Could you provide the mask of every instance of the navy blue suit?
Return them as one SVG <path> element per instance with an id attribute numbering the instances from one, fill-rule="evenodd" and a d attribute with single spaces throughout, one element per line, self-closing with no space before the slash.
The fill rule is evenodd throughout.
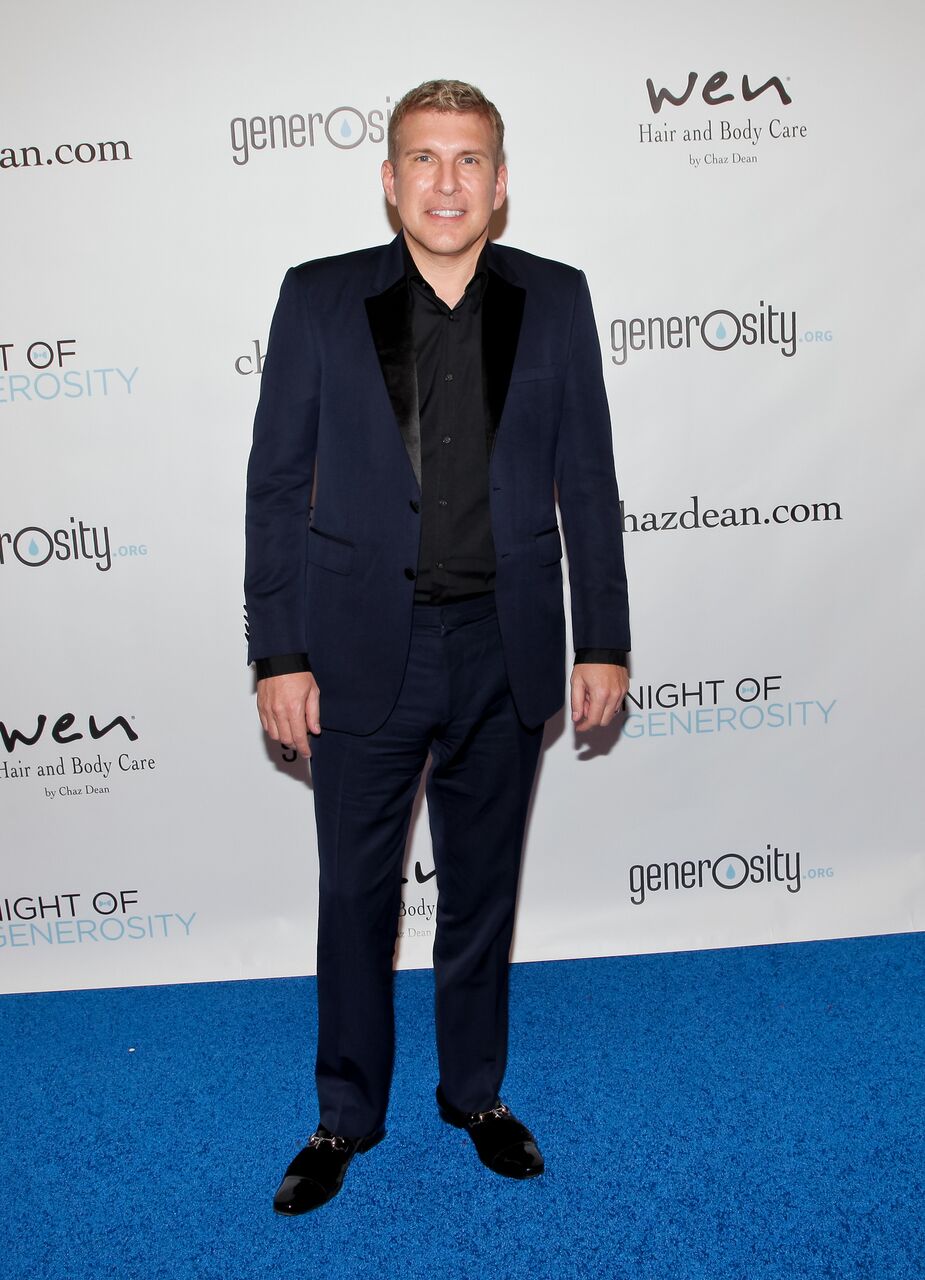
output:
<path id="1" fill-rule="evenodd" d="M 410 315 L 400 242 L 307 264 L 292 269 L 284 280 L 266 355 L 248 479 L 246 588 L 250 639 L 249 659 L 307 651 L 322 693 L 321 724 L 353 733 L 369 733 L 385 721 L 398 695 L 408 651 L 414 584 L 405 571 L 417 567 L 421 519 L 411 504 L 420 497 L 420 439 Z M 569 557 L 574 648 L 629 649 L 628 611 L 610 422 L 593 315 L 584 275 L 570 267 L 498 245 L 488 245 L 483 345 L 491 429 L 490 490 L 492 529 L 497 557 L 496 602 L 509 680 L 519 714 L 526 724 L 541 724 L 563 705 L 565 680 L 564 612 L 555 499 L 556 488 Z M 317 476 L 311 523 L 308 518 L 314 472 Z"/>
<path id="2" fill-rule="evenodd" d="M 400 238 L 389 245 L 304 264 L 287 272 L 271 329 L 248 475 L 246 588 L 251 659 L 306 652 L 320 689 L 321 734 L 311 745 L 320 862 L 318 1083 L 322 1124 L 347 1136 L 363 1136 L 384 1119 L 392 1052 L 390 984 L 403 852 L 415 789 L 429 752 L 432 760 L 427 792 L 439 892 L 435 957 L 441 1084 L 450 1103 L 465 1112 L 491 1107 L 504 1073 L 507 1030 L 507 970 L 523 832 L 544 722 L 564 704 L 565 627 L 557 498 L 568 552 L 574 648 L 628 649 L 630 643 L 618 497 L 599 345 L 586 283 L 579 270 L 502 246 L 489 244 L 482 325 L 483 377 L 489 424 L 491 525 L 497 560 L 494 597 L 436 609 L 413 605 L 420 536 L 421 439 L 410 302 Z"/>

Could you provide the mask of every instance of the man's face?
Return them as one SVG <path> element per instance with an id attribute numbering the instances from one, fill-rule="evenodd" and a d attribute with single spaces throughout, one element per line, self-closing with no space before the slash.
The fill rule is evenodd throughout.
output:
<path id="1" fill-rule="evenodd" d="M 475 113 L 416 111 L 405 117 L 398 134 L 398 153 L 394 163 L 386 159 L 380 172 L 387 201 L 397 208 L 409 245 L 442 257 L 463 257 L 471 250 L 479 251 L 487 236 L 488 226 L 492 213 L 503 205 L 507 188 L 507 167 L 496 167 L 493 132 L 487 118 Z"/>

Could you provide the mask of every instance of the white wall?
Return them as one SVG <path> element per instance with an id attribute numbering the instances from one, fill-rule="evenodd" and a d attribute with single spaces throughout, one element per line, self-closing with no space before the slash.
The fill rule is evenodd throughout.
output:
<path id="1" fill-rule="evenodd" d="M 4 668 L 0 721 L 39 739 L 0 745 L 0 986 L 12 991 L 286 975 L 313 971 L 316 868 L 306 772 L 263 740 L 254 712 L 241 615 L 243 477 L 260 377 L 248 361 L 265 338 L 279 283 L 290 263 L 385 240 L 391 235 L 378 183 L 383 113 L 412 84 L 442 74 L 474 80 L 498 103 L 508 124 L 511 195 L 503 241 L 583 266 L 594 293 L 625 508 L 634 629 L 631 713 L 620 735 L 583 745 L 561 719 L 551 725 L 529 835 L 515 958 L 530 959 L 693 948 L 920 929 L 925 921 L 918 707 L 923 542 L 920 529 L 922 363 L 920 102 L 914 96 L 924 20 L 910 3 L 734 5 L 469 4 L 464 14 L 427 20 L 420 6 L 164 3 L 40 3 L 8 16 L 1 92 L 0 533 Z M 400 964 L 428 965 L 434 884 L 423 812 L 411 846 Z M 315 144 L 233 151 L 232 120 L 314 114 Z M 653 112 L 645 80 L 678 92 L 697 74 L 689 101 Z M 660 317 L 675 348 L 646 349 L 650 317 Z M 124 142 L 131 158 L 94 160 L 102 142 Z M 744 101 L 742 74 L 753 91 L 775 75 L 781 84 Z M 775 327 L 748 344 L 749 317 Z M 683 139 L 710 124 L 712 141 Z M 683 683 L 687 706 L 668 706 Z"/>

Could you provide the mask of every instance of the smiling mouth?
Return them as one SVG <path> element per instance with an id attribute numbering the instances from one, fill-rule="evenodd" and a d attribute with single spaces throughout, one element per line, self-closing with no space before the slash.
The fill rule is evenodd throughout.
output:
<path id="1" fill-rule="evenodd" d="M 465 212 L 461 210 L 441 209 L 433 209 L 428 211 L 429 215 L 432 216 L 446 219 L 450 219 L 462 217 Z"/>

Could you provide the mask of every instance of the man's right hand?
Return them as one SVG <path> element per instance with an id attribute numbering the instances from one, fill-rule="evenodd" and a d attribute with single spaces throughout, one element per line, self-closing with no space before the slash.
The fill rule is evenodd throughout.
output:
<path id="1" fill-rule="evenodd" d="M 311 754 L 308 733 L 320 734 L 320 693 L 318 685 L 311 672 L 298 672 L 270 677 L 257 681 L 257 709 L 262 726 L 272 739 L 297 750 L 302 757 L 309 758 Z"/>

